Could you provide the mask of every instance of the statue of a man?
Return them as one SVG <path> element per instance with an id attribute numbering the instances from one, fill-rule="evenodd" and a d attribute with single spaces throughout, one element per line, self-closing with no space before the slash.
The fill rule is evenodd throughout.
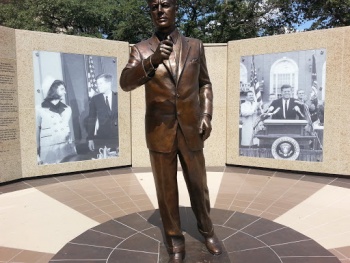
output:
<path id="1" fill-rule="evenodd" d="M 203 151 L 204 143 L 211 133 L 211 122 L 213 107 L 213 101 L 212 86 L 208 74 L 203 44 L 200 40 L 185 37 L 176 29 L 175 22 L 177 4 L 176 0 L 147 0 L 150 10 L 152 20 L 156 30 L 152 37 L 133 46 L 130 55 L 129 60 L 121 75 L 120 86 L 125 91 L 130 91 L 145 84 L 146 110 L 145 122 L 146 128 L 146 139 L 149 150 L 152 169 L 156 186 L 159 208 L 162 219 L 167 246 L 170 257 L 170 262 L 181 262 L 185 256 L 185 241 L 181 228 L 178 199 L 177 170 L 177 158 L 179 158 L 189 193 L 193 211 L 196 217 L 199 231 L 204 236 L 206 248 L 213 254 L 218 256 L 222 251 L 220 243 L 214 232 L 213 224 L 210 218 L 210 204 Z"/>

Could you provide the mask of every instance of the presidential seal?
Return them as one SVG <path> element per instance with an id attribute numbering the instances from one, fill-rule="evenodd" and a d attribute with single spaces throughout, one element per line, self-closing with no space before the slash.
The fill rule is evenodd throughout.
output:
<path id="1" fill-rule="evenodd" d="M 299 157 L 300 151 L 300 147 L 297 141 L 294 139 L 290 137 L 280 137 L 274 141 L 271 148 L 272 154 L 275 159 L 291 160 L 295 160 Z"/>

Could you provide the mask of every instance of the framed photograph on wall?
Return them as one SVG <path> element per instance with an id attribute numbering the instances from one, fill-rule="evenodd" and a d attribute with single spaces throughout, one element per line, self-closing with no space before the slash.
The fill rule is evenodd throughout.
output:
<path id="1" fill-rule="evenodd" d="M 113 158 L 119 156 L 118 102 L 117 82 L 117 58 L 113 57 L 42 51 L 33 51 L 35 108 L 36 122 L 37 161 L 39 165 L 53 164 L 78 161 Z"/>
<path id="2" fill-rule="evenodd" d="M 239 128 L 239 155 L 249 157 L 268 158 L 314 162 L 323 162 L 324 117 L 326 81 L 326 49 L 314 49 L 286 52 L 244 56 L 240 57 Z"/>

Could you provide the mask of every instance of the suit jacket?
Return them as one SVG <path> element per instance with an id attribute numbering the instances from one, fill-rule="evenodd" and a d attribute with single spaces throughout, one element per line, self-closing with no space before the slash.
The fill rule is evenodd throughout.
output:
<path id="1" fill-rule="evenodd" d="M 171 63 L 167 59 L 160 64 L 155 72 L 154 76 L 149 77 L 145 71 L 144 65 L 147 58 L 155 52 L 159 43 L 158 39 L 155 34 L 147 40 L 141 42 L 132 47 L 128 63 L 122 73 L 120 81 L 121 88 L 125 91 L 130 91 L 144 84 L 145 86 L 146 108 L 145 124 L 147 145 L 150 150 L 161 152 L 169 152 L 172 150 L 178 126 L 179 125 L 184 135 L 188 147 L 193 151 L 202 149 L 204 144 L 201 136 L 199 130 L 200 121 L 203 114 L 210 114 L 212 117 L 212 86 L 208 74 L 204 49 L 202 42 L 196 39 L 188 38 L 183 36 L 176 30 L 171 35 L 175 34 L 176 43 L 181 45 L 178 53 L 176 51 L 176 60 L 179 61 L 177 74 L 171 74 L 176 70 L 172 68 Z"/>
<path id="2" fill-rule="evenodd" d="M 303 119 L 303 118 L 295 109 L 296 106 L 298 106 L 301 111 L 300 105 L 295 102 L 297 100 L 293 98 L 290 98 L 289 104 L 288 108 L 286 112 L 286 118 L 284 118 L 283 109 L 283 98 L 279 98 L 279 99 L 272 101 L 271 105 L 269 105 L 274 107 L 273 111 L 274 111 L 278 108 L 280 108 L 280 109 L 277 113 L 272 116 L 272 119 L 284 119 L 293 120 L 297 119 L 297 115 L 299 118 L 299 119 Z"/>
<path id="3" fill-rule="evenodd" d="M 111 110 L 109 110 L 102 93 L 96 95 L 92 97 L 89 105 L 88 128 L 88 135 L 87 140 L 99 139 L 103 139 L 118 138 L 118 107 L 117 103 L 118 97 L 117 93 L 112 92 L 112 106 Z M 95 136 L 95 130 L 96 120 L 98 120 L 98 128 Z"/>

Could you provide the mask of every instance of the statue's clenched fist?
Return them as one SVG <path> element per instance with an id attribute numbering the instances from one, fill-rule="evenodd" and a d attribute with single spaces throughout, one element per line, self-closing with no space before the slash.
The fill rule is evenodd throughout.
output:
<path id="1" fill-rule="evenodd" d="M 151 57 L 151 61 L 154 67 L 156 67 L 160 64 L 165 60 L 169 59 L 170 55 L 173 50 L 173 43 L 170 39 L 169 36 L 168 38 L 160 42 L 155 52 Z"/>

